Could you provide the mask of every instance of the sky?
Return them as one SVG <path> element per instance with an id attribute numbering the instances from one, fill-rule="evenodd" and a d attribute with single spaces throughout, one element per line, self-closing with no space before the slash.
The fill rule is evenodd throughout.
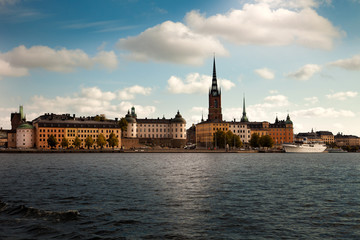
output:
<path id="1" fill-rule="evenodd" d="M 0 127 L 10 129 L 10 114 L 17 111 L 23 105 L 28 122 L 45 113 L 68 113 L 80 116 L 92 116 L 104 114 L 111 119 L 124 117 L 128 110 L 134 105 L 139 118 L 174 118 L 178 109 L 187 122 L 187 127 L 200 122 L 202 115 L 207 119 L 208 109 L 208 92 L 211 85 L 212 65 L 215 54 L 218 81 L 222 92 L 222 111 L 224 120 L 240 120 L 242 113 L 243 95 L 246 99 L 246 110 L 249 120 L 274 122 L 277 115 L 281 121 L 289 114 L 294 124 L 294 132 L 327 131 L 360 136 L 359 118 L 360 114 L 359 94 L 360 88 L 360 0 L 231 0 L 227 1 L 207 0 L 189 1 L 145 0 L 0 0 Z"/>

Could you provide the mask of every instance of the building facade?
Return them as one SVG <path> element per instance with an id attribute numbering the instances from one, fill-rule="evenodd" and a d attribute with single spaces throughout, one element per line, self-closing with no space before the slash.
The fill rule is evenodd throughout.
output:
<path id="1" fill-rule="evenodd" d="M 331 144 L 335 142 L 335 139 L 333 133 L 328 131 L 317 131 L 316 134 L 321 138 L 323 142 L 327 144 Z"/>
<path id="2" fill-rule="evenodd" d="M 124 136 L 128 138 L 135 138 L 139 139 L 139 142 L 145 144 L 159 145 L 165 147 L 184 147 L 186 144 L 186 123 L 185 119 L 181 115 L 179 111 L 178 111 L 174 118 L 168 119 L 164 117 L 155 119 L 146 118 L 142 119 L 138 118 L 134 107 L 132 107 L 131 112 L 129 111 L 125 118 L 128 123 L 126 131 L 124 132 Z"/>
<path id="3" fill-rule="evenodd" d="M 25 123 L 17 127 L 16 132 L 16 148 L 21 149 L 25 149 L 34 148 L 35 146 L 35 131 L 34 127 L 31 124 Z"/>
<path id="4" fill-rule="evenodd" d="M 340 147 L 344 147 L 348 146 L 349 147 L 353 147 L 360 146 L 360 138 L 356 136 L 352 135 L 343 135 L 342 133 L 338 133 L 338 134 L 334 136 L 335 141 L 336 145 Z"/>
<path id="5" fill-rule="evenodd" d="M 80 148 L 87 148 L 85 145 L 85 139 L 90 136 L 94 140 L 94 144 L 89 149 L 98 149 L 97 140 L 101 133 L 107 140 L 109 138 L 111 133 L 114 133 L 119 142 L 119 146 L 121 146 L 121 129 L 116 118 L 115 120 L 108 120 L 98 121 L 94 120 L 94 117 L 75 117 L 75 115 L 65 114 L 59 115 L 50 113 L 43 115 L 33 120 L 33 125 L 35 129 L 36 148 L 41 149 L 50 149 L 47 140 L 52 134 L 55 137 L 58 143 L 56 148 L 60 148 L 62 139 L 65 138 L 69 141 L 69 147 L 74 147 L 75 138 L 77 137 L 81 140 Z M 107 142 L 104 148 L 111 148 Z"/>

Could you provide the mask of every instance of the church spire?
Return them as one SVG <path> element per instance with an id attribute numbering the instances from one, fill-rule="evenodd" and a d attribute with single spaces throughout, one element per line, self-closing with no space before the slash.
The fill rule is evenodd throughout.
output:
<path id="1" fill-rule="evenodd" d="M 215 61 L 215 57 L 214 55 L 213 64 L 213 69 L 212 84 L 211 89 L 210 91 L 211 95 L 215 96 L 220 95 L 220 93 L 218 87 L 216 73 L 216 66 Z"/>
<path id="2" fill-rule="evenodd" d="M 243 100 L 243 111 L 242 115 L 241 122 L 249 122 L 249 121 L 246 115 L 245 100 L 245 95 L 244 93 Z"/>

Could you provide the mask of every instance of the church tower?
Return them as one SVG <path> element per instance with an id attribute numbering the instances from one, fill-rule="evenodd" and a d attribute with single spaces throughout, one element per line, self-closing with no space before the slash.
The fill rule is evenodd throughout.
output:
<path id="1" fill-rule="evenodd" d="M 216 73 L 215 58 L 214 56 L 213 66 L 213 70 L 212 85 L 210 90 L 209 91 L 209 108 L 208 121 L 217 122 L 221 122 L 222 120 L 221 98 L 221 90 L 218 89 L 218 88 Z"/>
<path id="2" fill-rule="evenodd" d="M 243 111 L 241 119 L 241 122 L 249 122 L 249 121 L 246 114 L 245 103 L 245 95 L 243 98 Z"/>

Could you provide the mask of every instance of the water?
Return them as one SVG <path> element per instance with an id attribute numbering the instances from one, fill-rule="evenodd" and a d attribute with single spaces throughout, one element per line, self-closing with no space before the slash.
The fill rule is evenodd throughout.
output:
<path id="1" fill-rule="evenodd" d="M 193 154 L 189 153 L 179 154 L 133 154 L 0 154 L 0 239 L 360 239 L 360 154 Z"/>

